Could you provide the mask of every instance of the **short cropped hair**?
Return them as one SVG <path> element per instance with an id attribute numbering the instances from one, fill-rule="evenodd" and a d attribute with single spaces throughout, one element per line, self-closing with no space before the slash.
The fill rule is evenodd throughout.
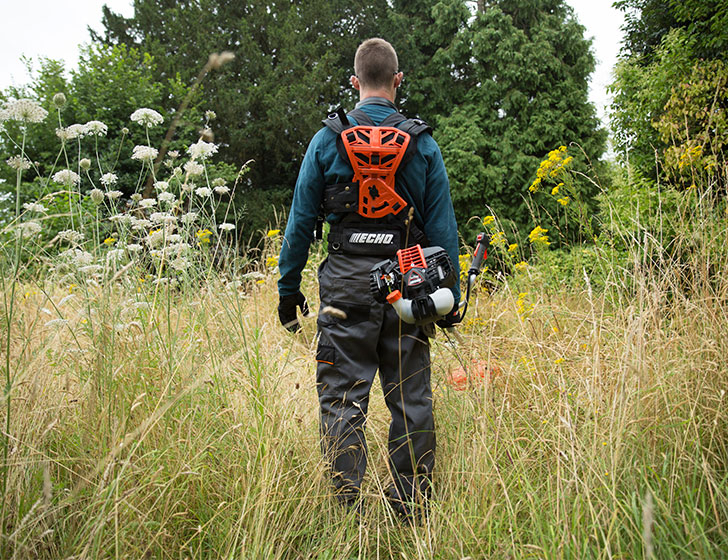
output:
<path id="1" fill-rule="evenodd" d="M 390 43 L 380 38 L 371 38 L 364 41 L 358 48 L 355 55 L 354 64 L 355 73 L 361 84 L 368 88 L 386 88 L 392 85 L 393 76 L 398 70 L 398 61 L 396 52 Z"/>

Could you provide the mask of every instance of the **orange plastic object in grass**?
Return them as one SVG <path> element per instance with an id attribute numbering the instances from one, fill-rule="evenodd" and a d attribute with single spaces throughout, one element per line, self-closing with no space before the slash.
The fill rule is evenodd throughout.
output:
<path id="1" fill-rule="evenodd" d="M 408 203 L 394 191 L 395 174 L 410 141 L 409 134 L 394 127 L 356 126 L 342 132 L 341 137 L 354 172 L 353 180 L 359 183 L 359 202 L 358 213 L 364 217 L 377 218 L 399 213 Z"/>
<path id="2" fill-rule="evenodd" d="M 450 370 L 446 378 L 446 383 L 456 390 L 460 391 L 476 385 L 480 383 L 488 376 L 489 380 L 492 381 L 500 374 L 500 368 L 494 363 L 490 364 L 486 361 L 480 360 L 473 360 L 469 366 L 467 373 L 461 364 L 455 368 Z"/>

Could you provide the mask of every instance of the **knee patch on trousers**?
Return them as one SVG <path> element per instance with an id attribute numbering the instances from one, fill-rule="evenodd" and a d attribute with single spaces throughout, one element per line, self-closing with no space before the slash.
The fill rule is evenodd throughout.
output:
<path id="1" fill-rule="evenodd" d="M 327 364 L 332 366 L 336 366 L 336 349 L 332 346 L 323 345 L 319 344 L 316 355 L 316 362 Z"/>

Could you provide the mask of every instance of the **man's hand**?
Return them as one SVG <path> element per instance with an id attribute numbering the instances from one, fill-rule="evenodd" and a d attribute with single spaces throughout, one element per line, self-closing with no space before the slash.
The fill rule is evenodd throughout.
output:
<path id="1" fill-rule="evenodd" d="M 459 312 L 457 304 L 454 308 L 454 310 L 449 313 L 443 318 L 437 321 L 436 323 L 439 327 L 443 328 L 450 328 L 457 324 L 461 322 L 462 318 Z"/>
<path id="2" fill-rule="evenodd" d="M 302 314 L 306 317 L 309 313 L 309 308 L 306 299 L 300 291 L 294 294 L 284 296 L 280 296 L 278 311 L 279 318 L 282 325 L 291 332 L 298 332 L 301 328 L 298 318 L 296 308 L 300 307 Z"/>

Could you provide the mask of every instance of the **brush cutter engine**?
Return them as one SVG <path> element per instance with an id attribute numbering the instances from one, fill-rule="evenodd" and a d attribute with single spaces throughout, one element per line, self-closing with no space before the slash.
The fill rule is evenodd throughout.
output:
<path id="1" fill-rule="evenodd" d="M 372 267 L 370 273 L 370 291 L 379 303 L 387 302 L 392 304 L 401 319 L 409 324 L 424 325 L 438 321 L 453 311 L 454 297 L 451 289 L 457 281 L 455 270 L 449 255 L 443 248 L 436 246 L 423 249 L 419 244 L 407 249 L 398 250 L 396 259 L 381 261 Z M 459 311 L 460 321 L 465 317 L 472 288 L 487 256 L 488 236 L 484 233 L 478 233 L 472 262 L 467 274 L 467 288 L 465 300 L 460 302 Z"/>
<path id="2" fill-rule="evenodd" d="M 388 302 L 393 306 L 402 320 L 411 324 L 422 325 L 439 320 L 453 309 L 454 299 L 451 289 L 457 280 L 452 262 L 446 251 L 440 247 L 436 246 L 423 249 L 419 244 L 408 249 L 398 250 L 396 259 L 381 261 L 373 266 L 370 272 L 370 289 L 376 301 L 380 303 Z"/>

